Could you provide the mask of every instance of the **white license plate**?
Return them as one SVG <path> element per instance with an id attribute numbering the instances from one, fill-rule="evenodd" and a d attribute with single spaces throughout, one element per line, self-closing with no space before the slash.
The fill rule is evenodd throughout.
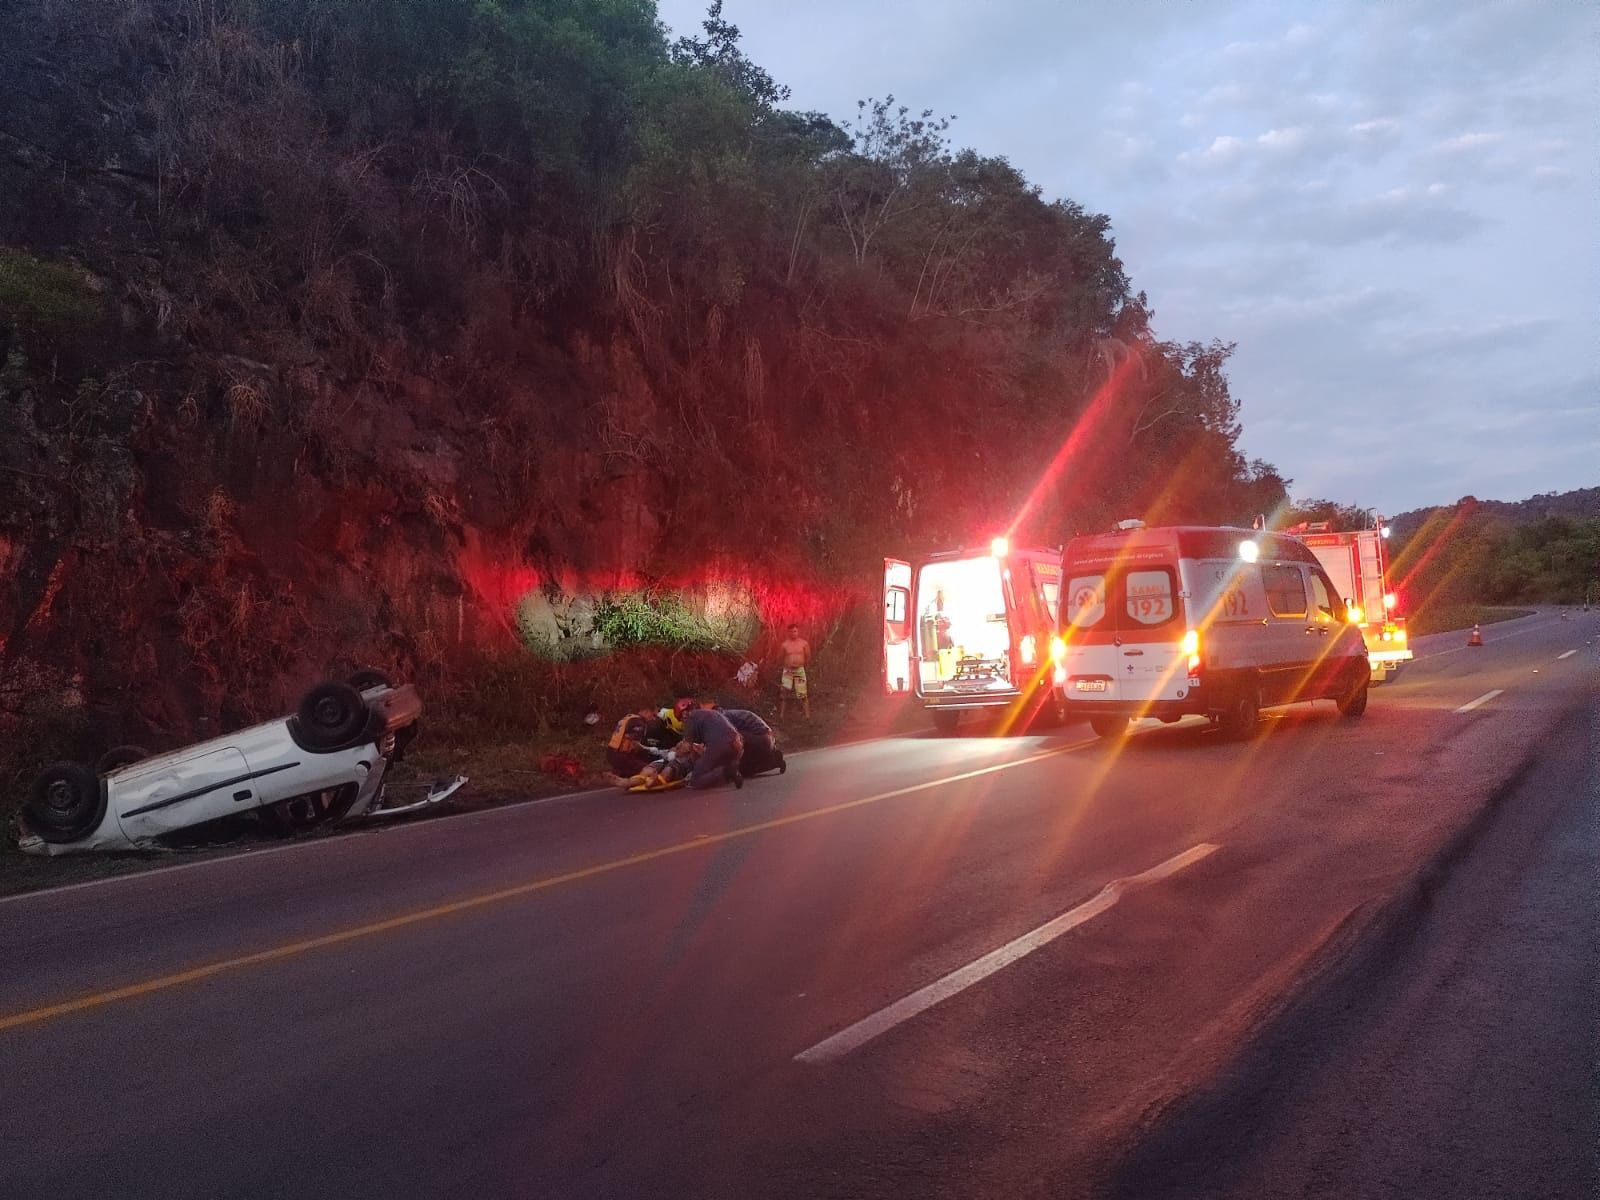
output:
<path id="1" fill-rule="evenodd" d="M 1107 681 L 1098 679 L 1081 679 L 1074 682 L 1075 690 L 1089 692 L 1104 692 L 1107 687 Z"/>

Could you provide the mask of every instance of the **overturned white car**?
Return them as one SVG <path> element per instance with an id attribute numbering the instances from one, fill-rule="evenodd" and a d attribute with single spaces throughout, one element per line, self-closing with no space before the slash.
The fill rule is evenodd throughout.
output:
<path id="1" fill-rule="evenodd" d="M 114 749 L 94 769 L 75 763 L 54 763 L 40 772 L 22 809 L 20 849 L 38 855 L 151 847 L 162 836 L 252 810 L 267 824 L 283 833 L 352 817 L 379 815 L 385 771 L 415 734 L 422 701 L 411 685 L 395 686 L 378 671 L 362 671 L 345 683 L 325 682 L 307 692 L 293 716 L 257 725 L 175 752 L 150 757 L 133 746 Z M 404 812 L 442 800 L 466 781 L 436 786 L 424 801 L 405 807 Z"/>

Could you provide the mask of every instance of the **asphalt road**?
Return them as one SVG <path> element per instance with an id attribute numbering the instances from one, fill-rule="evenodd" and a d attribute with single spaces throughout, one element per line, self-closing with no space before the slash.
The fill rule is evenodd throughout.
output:
<path id="1" fill-rule="evenodd" d="M 1466 650 L 1459 634 L 1419 640 L 1419 660 L 1352 722 L 1322 704 L 1272 712 L 1255 741 L 1231 745 L 1199 724 L 1149 728 L 1115 748 L 1070 729 L 1050 737 L 893 738 L 794 757 L 788 775 L 717 793 L 551 800 L 0 900 L 0 1197 L 1068 1196 L 1106 1194 L 1559 1195 L 1593 1166 L 1595 1010 L 1594 762 L 1600 620 L 1541 615 L 1485 630 L 1487 647 Z M 1476 1154 L 1491 1179 L 1544 1186 L 1452 1191 Z M 1498 1093 L 1536 1116 L 1498 1131 Z M 1418 1144 L 1446 1148 L 1456 1175 L 1439 1171 Z M 1548 1151 L 1511 1154 L 1535 1130 Z"/>

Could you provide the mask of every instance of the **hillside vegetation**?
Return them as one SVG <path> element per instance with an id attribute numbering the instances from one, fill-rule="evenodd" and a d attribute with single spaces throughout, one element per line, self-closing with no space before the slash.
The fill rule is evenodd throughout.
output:
<path id="1" fill-rule="evenodd" d="M 1479 501 L 1469 495 L 1456 504 L 1403 514 L 1395 519 L 1395 574 L 1412 610 L 1473 604 L 1575 604 L 1591 597 L 1600 598 L 1600 487 L 1537 497 L 1518 503 Z"/>
<path id="2" fill-rule="evenodd" d="M 595 656 L 610 629 L 670 629 L 674 649 L 741 649 L 792 618 L 851 662 L 872 662 L 874 581 L 884 553 L 979 539 L 1007 526 L 1052 541 L 1115 516 L 1245 521 L 1282 503 L 1283 479 L 1241 456 L 1225 345 L 1164 343 L 1116 254 L 1109 217 L 1043 194 L 1006 160 L 958 147 L 950 121 L 885 96 L 840 121 L 795 110 L 714 7 L 699 36 L 669 41 L 649 0 L 11 0 L 0 12 L 0 730 L 43 747 L 64 728 L 85 739 L 187 737 L 200 717 L 227 725 L 279 707 L 310 679 L 360 661 L 382 664 L 517 725 L 613 698 Z"/>

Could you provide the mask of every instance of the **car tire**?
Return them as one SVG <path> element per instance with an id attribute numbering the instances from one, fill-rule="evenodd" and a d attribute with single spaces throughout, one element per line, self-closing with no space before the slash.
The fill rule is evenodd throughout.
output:
<path id="1" fill-rule="evenodd" d="M 75 763 L 55 763 L 44 768 L 35 779 L 23 807 L 24 816 L 30 830 L 48 843 L 69 843 L 84 838 L 98 827 L 106 813 L 106 796 L 98 775 L 88 767 Z"/>
<path id="2" fill-rule="evenodd" d="M 260 807 L 256 811 L 265 826 L 277 835 L 289 836 L 325 824 L 335 822 L 347 815 L 358 794 L 359 788 L 352 783 L 339 788 L 286 799 Z"/>
<path id="3" fill-rule="evenodd" d="M 1115 715 L 1097 715 L 1090 717 L 1089 722 L 1092 730 L 1100 738 L 1110 740 L 1121 738 L 1127 733 L 1129 726 L 1128 717 Z"/>
<path id="4" fill-rule="evenodd" d="M 934 727 L 937 733 L 942 736 L 949 736 L 954 734 L 959 726 L 960 716 L 959 711 L 943 710 L 934 710 L 931 715 Z"/>
<path id="5" fill-rule="evenodd" d="M 1260 715 L 1259 696 L 1253 689 L 1246 689 L 1236 694 L 1219 719 L 1219 725 L 1224 736 L 1230 740 L 1243 741 L 1253 736 L 1258 727 Z"/>
<path id="6" fill-rule="evenodd" d="M 377 688 L 391 688 L 395 685 L 390 677 L 383 672 L 372 668 L 364 668 L 353 673 L 346 682 L 358 692 L 364 692 Z"/>
<path id="7" fill-rule="evenodd" d="M 1365 713 L 1368 703 L 1370 685 L 1368 678 L 1362 678 L 1351 692 L 1335 701 L 1341 716 L 1348 718 L 1359 718 Z"/>
<path id="8" fill-rule="evenodd" d="M 95 771 L 100 775 L 105 775 L 150 757 L 150 752 L 142 747 L 131 745 L 122 745 L 110 749 L 97 760 Z"/>
<path id="9" fill-rule="evenodd" d="M 296 713 L 299 732 L 306 747 L 314 751 L 331 751 L 351 745 L 368 730 L 370 713 L 360 693 L 348 684 L 327 682 L 313 688 L 302 698 Z"/>

